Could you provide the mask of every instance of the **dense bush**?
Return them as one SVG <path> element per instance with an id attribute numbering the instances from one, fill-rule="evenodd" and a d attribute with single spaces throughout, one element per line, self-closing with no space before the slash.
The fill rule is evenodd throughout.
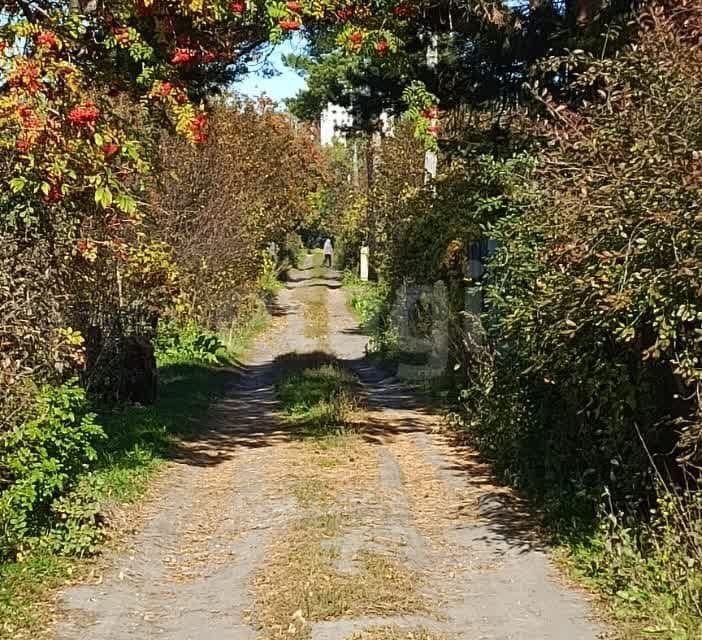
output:
<path id="1" fill-rule="evenodd" d="M 592 49 L 543 60 L 533 70 L 533 78 L 567 77 L 549 91 L 534 81 L 527 109 L 512 109 L 508 128 L 464 121 L 441 160 L 439 177 L 429 188 L 423 187 L 417 152 L 400 128 L 378 153 L 370 216 L 348 226 L 350 236 L 373 238 L 373 264 L 395 297 L 405 277 L 417 282 L 446 281 L 452 306 L 453 379 L 463 387 L 457 420 L 505 479 L 536 497 L 549 523 L 575 545 L 577 566 L 654 631 L 669 639 L 699 637 L 701 551 L 699 493 L 702 434 L 702 216 L 702 95 L 699 72 L 702 6 L 695 2 L 648 5 L 626 29 L 634 43 L 609 56 L 606 39 Z M 498 241 L 479 288 L 485 303 L 480 332 L 462 315 L 471 257 L 469 245 L 482 237 Z M 362 312 L 374 305 L 367 291 L 354 303 Z"/>
<path id="2" fill-rule="evenodd" d="M 95 443 L 104 436 L 102 428 L 95 423 L 93 414 L 89 412 L 85 392 L 73 381 L 57 387 L 45 386 L 40 390 L 31 416 L 19 427 L 10 432 L 0 443 L 0 465 L 5 486 L 0 498 L 0 560 L 37 543 L 57 525 L 69 529 L 72 537 L 81 528 L 83 519 L 93 517 L 96 511 L 87 504 L 87 512 L 77 513 L 75 501 L 70 507 L 64 496 L 73 490 L 80 475 L 84 474 L 96 457 Z M 74 551 L 84 552 L 80 541 L 73 538 Z"/>
<path id="3" fill-rule="evenodd" d="M 475 429 L 484 443 L 523 485 L 531 485 L 558 502 L 571 495 L 589 515 L 599 501 L 603 486 L 608 486 L 617 508 L 641 509 L 647 496 L 654 496 L 649 453 L 665 475 L 680 481 L 680 462 L 699 463 L 702 306 L 699 285 L 702 275 L 702 226 L 698 211 L 702 190 L 697 163 L 702 117 L 699 74 L 690 65 L 686 41 L 674 21 L 656 13 L 642 16 L 640 43 L 613 60 L 572 57 L 567 62 L 581 92 L 595 85 L 603 98 L 556 111 L 557 123 L 550 135 L 554 145 L 541 154 L 535 176 L 539 191 L 532 204 L 498 220 L 491 230 L 501 245 L 489 269 L 488 304 L 493 311 L 492 340 L 497 347 L 490 376 L 468 392 L 490 389 Z M 690 29 L 700 17 L 693 13 L 686 16 Z"/>

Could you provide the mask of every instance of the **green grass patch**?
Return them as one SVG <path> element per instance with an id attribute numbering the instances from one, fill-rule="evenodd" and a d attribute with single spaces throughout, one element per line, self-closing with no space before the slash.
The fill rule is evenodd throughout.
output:
<path id="1" fill-rule="evenodd" d="M 271 317 L 266 307 L 260 300 L 256 300 L 253 305 L 249 313 L 235 321 L 228 329 L 220 331 L 220 336 L 223 343 L 226 348 L 229 359 L 239 360 L 250 347 L 256 337 L 264 332 L 270 325 L 271 321 Z M 280 282 L 276 280 L 278 286 L 282 286 Z"/>
<path id="2" fill-rule="evenodd" d="M 0 638 L 10 640 L 19 640 L 28 638 L 43 627 L 43 617 L 44 613 L 42 605 L 48 593 L 61 586 L 75 569 L 76 561 L 54 555 L 47 551 L 41 551 L 31 555 L 21 562 L 16 562 L 0 565 Z"/>
<path id="3" fill-rule="evenodd" d="M 285 414 L 295 427 L 295 432 L 299 437 L 328 438 L 347 432 L 352 424 L 354 414 L 358 407 L 357 397 L 358 379 L 349 372 L 333 364 L 327 364 L 312 368 L 308 368 L 285 377 L 277 384 L 277 393 Z"/>
<path id="4" fill-rule="evenodd" d="M 638 517 L 625 518 L 620 514 L 603 517 L 597 530 L 580 541 L 566 545 L 567 556 L 565 563 L 575 577 L 606 597 L 605 603 L 611 614 L 622 640 L 637 640 L 643 637 L 665 640 L 696 640 L 702 637 L 702 491 L 673 492 L 662 486 L 657 508 L 650 513 L 650 519 L 645 523 Z"/>

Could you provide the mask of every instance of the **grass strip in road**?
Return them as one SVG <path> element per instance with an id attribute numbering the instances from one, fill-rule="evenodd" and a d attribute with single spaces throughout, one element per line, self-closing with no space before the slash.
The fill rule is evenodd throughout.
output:
<path id="1" fill-rule="evenodd" d="M 410 629 L 392 626 L 385 626 L 368 629 L 354 634 L 346 640 L 449 640 L 449 636 L 431 631 L 424 628 L 418 628 Z"/>
<path id="2" fill-rule="evenodd" d="M 300 297 L 304 304 L 303 316 L 305 321 L 304 330 L 305 337 L 316 340 L 320 343 L 319 347 L 323 347 L 327 340 L 328 334 L 327 290 L 322 286 L 315 286 L 301 289 Z"/>
<path id="3" fill-rule="evenodd" d="M 256 621 L 262 631 L 262 637 L 271 640 L 287 637 L 294 632 L 297 637 L 308 638 L 311 633 L 311 623 L 346 618 L 365 616 L 387 616 L 426 611 L 426 603 L 417 590 L 419 577 L 397 560 L 383 554 L 366 550 L 360 551 L 356 559 L 354 572 L 341 572 L 336 565 L 340 557 L 339 545 L 334 542 L 342 533 L 346 525 L 339 516 L 330 511 L 305 516 L 291 526 L 284 537 L 273 549 L 262 572 L 256 582 Z"/>
<path id="4" fill-rule="evenodd" d="M 354 375 L 335 364 L 328 364 L 317 367 L 304 369 L 299 372 L 293 372 L 278 383 L 277 391 L 285 416 L 292 424 L 296 435 L 303 438 L 324 438 L 344 433 L 353 430 L 354 421 L 357 416 L 359 406 L 358 397 L 358 380 Z"/>
<path id="5" fill-rule="evenodd" d="M 277 640 L 290 637 L 310 638 L 312 623 L 361 616 L 386 616 L 428 612 L 426 598 L 420 593 L 421 577 L 389 551 L 366 548 L 355 550 L 349 567 L 342 561 L 344 536 L 354 528 L 368 526 L 360 509 L 350 495 L 374 495 L 379 471 L 377 453 L 351 425 L 358 406 L 358 383 L 353 375 L 334 364 L 324 364 L 291 373 L 277 385 L 278 395 L 287 418 L 302 437 L 295 445 L 291 460 L 292 491 L 301 507 L 301 515 L 270 548 L 266 562 L 256 579 L 255 620 L 265 640 Z"/>

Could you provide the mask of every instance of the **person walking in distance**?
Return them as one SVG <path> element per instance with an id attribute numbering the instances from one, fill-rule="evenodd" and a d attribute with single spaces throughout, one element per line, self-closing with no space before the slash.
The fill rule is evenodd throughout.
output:
<path id="1" fill-rule="evenodd" d="M 323 247 L 324 261 L 324 266 L 331 268 L 332 264 L 333 246 L 330 238 L 327 238 L 324 243 Z"/>

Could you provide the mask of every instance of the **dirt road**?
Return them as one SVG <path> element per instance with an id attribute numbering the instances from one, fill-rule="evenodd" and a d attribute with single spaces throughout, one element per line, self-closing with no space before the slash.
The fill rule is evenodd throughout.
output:
<path id="1" fill-rule="evenodd" d="M 72 587 L 61 595 L 61 614 L 53 632 L 57 640 L 209 640 L 298 637 L 316 640 L 458 638 L 468 640 L 595 640 L 604 630 L 593 621 L 585 596 L 563 586 L 518 499 L 491 483 L 488 469 L 471 452 L 452 445 L 439 429 L 440 419 L 423 410 L 398 384 L 386 379 L 362 359 L 366 340 L 346 307 L 337 276 L 329 271 L 322 277 L 312 268 L 296 272 L 279 298 L 279 315 L 271 332 L 258 343 L 237 386 L 212 412 L 202 436 L 183 444 L 148 510 L 148 517 L 128 546 L 93 583 Z M 278 412 L 274 384 L 281 369 L 318 350 L 331 353 L 360 377 L 368 406 L 358 435 L 322 445 L 294 440 Z"/>

